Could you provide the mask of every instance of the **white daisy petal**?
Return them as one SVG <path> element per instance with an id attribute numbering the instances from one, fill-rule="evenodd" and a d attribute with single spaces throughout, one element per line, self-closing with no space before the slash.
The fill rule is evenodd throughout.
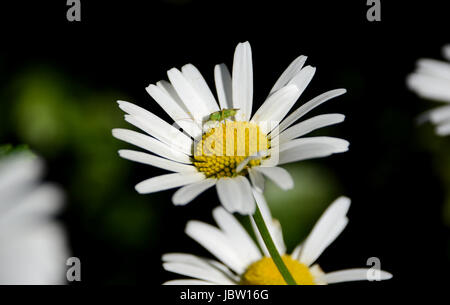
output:
<path id="1" fill-rule="evenodd" d="M 440 78 L 445 79 L 450 82 L 450 63 L 432 59 L 421 59 L 417 61 L 417 68 L 418 66 L 417 72 L 420 73 L 427 74 L 436 77 Z"/>
<path id="2" fill-rule="evenodd" d="M 306 56 L 301 55 L 294 60 L 282 74 L 273 87 L 270 92 L 270 94 L 271 94 L 285 86 L 292 80 L 294 76 L 298 74 L 301 70 L 307 58 Z"/>
<path id="3" fill-rule="evenodd" d="M 184 253 L 180 253 L 176 252 L 178 253 L 169 253 L 163 254 L 161 258 L 163 262 L 175 262 L 191 264 L 196 265 L 202 265 L 205 263 L 203 259 L 197 256 L 190 254 Z"/>
<path id="4" fill-rule="evenodd" d="M 306 88 L 314 75 L 316 69 L 310 66 L 303 68 L 288 84 L 288 85 L 280 89 L 270 96 L 261 106 L 252 118 L 252 121 L 259 122 L 276 122 L 278 126 L 294 105 L 297 100 Z M 266 133 L 272 130 L 265 130 Z"/>
<path id="5" fill-rule="evenodd" d="M 247 157 L 236 166 L 236 173 L 240 173 L 247 165 L 250 161 L 255 160 L 259 160 L 269 155 L 269 151 L 267 150 L 263 150 Z"/>
<path id="6" fill-rule="evenodd" d="M 325 274 L 318 264 L 315 264 L 311 266 L 310 265 L 309 270 L 314 279 L 315 286 L 316 285 L 327 285 L 327 283 L 324 279 L 324 276 Z"/>
<path id="7" fill-rule="evenodd" d="M 189 80 L 176 68 L 173 68 L 167 72 L 169 78 L 178 95 L 182 100 L 185 105 L 190 112 L 189 115 L 193 117 L 195 121 L 202 122 L 210 113 L 208 105 L 204 101 L 202 97 L 197 90 L 193 88 Z"/>
<path id="8" fill-rule="evenodd" d="M 240 173 L 248 163 L 249 162 L 252 160 L 251 157 L 247 157 L 236 166 L 236 173 Z"/>
<path id="9" fill-rule="evenodd" d="M 296 94 L 290 99 L 288 99 L 282 103 L 279 104 L 278 107 L 273 108 L 273 112 L 271 113 L 267 119 L 267 121 L 277 122 L 279 124 L 291 109 L 297 100 L 306 88 L 312 79 L 315 73 L 316 69 L 310 66 L 307 66 L 300 71 L 288 84 L 288 86 L 295 85 L 297 90 Z"/>
<path id="10" fill-rule="evenodd" d="M 240 201 L 240 208 L 238 212 L 245 215 L 252 215 L 255 211 L 255 203 L 254 198 L 252 194 L 252 189 L 250 183 L 246 177 L 242 176 L 239 176 L 232 179 L 236 179 L 238 184 L 238 188 L 237 192 L 239 193 Z"/>
<path id="11" fill-rule="evenodd" d="M 209 281 L 213 282 L 220 285 L 234 284 L 234 282 L 232 281 L 219 271 L 212 268 L 206 268 L 189 264 L 179 263 L 174 262 L 174 263 L 171 262 L 167 263 L 163 263 L 163 268 L 167 271 L 172 272 L 191 277 L 202 280 Z"/>
<path id="12" fill-rule="evenodd" d="M 194 166 L 180 163 L 176 162 L 156 156 L 147 153 L 131 150 L 119 150 L 119 155 L 123 158 L 133 161 L 161 168 L 169 171 L 176 172 L 198 172 Z"/>
<path id="13" fill-rule="evenodd" d="M 316 261 L 317 259 L 329 245 L 333 243 L 336 238 L 340 235 L 345 228 L 348 222 L 348 217 L 344 217 L 336 221 L 334 225 L 330 226 L 329 230 L 326 236 L 322 241 L 317 243 L 314 247 L 315 247 L 315 251 L 314 252 L 315 256 L 311 257 L 310 256 L 310 261 Z M 301 252 L 297 255 L 296 259 L 302 262 L 301 259 Z"/>
<path id="14" fill-rule="evenodd" d="M 255 189 L 262 193 L 264 191 L 265 181 L 265 180 L 262 174 L 259 172 L 252 169 L 250 169 L 248 170 L 249 174 L 249 177 L 252 184 Z"/>
<path id="15" fill-rule="evenodd" d="M 163 93 L 169 97 L 170 97 L 172 103 L 175 103 L 179 106 L 175 108 L 178 109 L 184 113 L 181 114 L 185 116 L 180 117 L 177 117 L 177 119 L 183 118 L 185 117 L 189 117 L 189 112 L 187 108 L 171 83 L 165 80 L 161 80 L 156 83 L 156 85 Z M 164 104 L 164 107 L 166 107 L 166 104 Z M 150 86 L 146 87 L 149 88 Z"/>
<path id="16" fill-rule="evenodd" d="M 208 189 L 216 184 L 216 179 L 209 178 L 198 182 L 187 185 L 181 188 L 175 192 L 172 198 L 172 202 L 176 205 L 184 205 L 190 202 L 194 199 L 199 195 Z"/>
<path id="17" fill-rule="evenodd" d="M 450 62 L 431 59 L 419 59 L 417 62 L 417 70 L 409 75 L 406 80 L 407 86 L 419 96 L 425 99 L 436 100 L 434 101 L 450 103 Z M 435 125 L 435 131 L 438 135 L 443 136 L 450 135 L 450 106 L 443 106 L 428 111 L 419 116 L 417 120 L 420 124 L 426 121 L 430 121 Z M 442 48 L 443 56 L 450 61 L 450 45 L 447 45 Z"/>
<path id="18" fill-rule="evenodd" d="M 444 122 L 447 120 L 450 120 L 450 106 L 445 105 L 447 106 L 443 106 L 435 108 L 425 113 L 421 116 L 422 121 L 430 120 L 432 123 L 437 124 Z"/>
<path id="19" fill-rule="evenodd" d="M 288 128 L 279 134 L 279 144 L 285 143 L 291 140 L 305 135 L 311 132 L 320 128 L 339 123 L 344 121 L 345 116 L 341 114 L 326 114 L 322 115 L 318 115 Z"/>
<path id="20" fill-rule="evenodd" d="M 213 269 L 215 273 L 218 270 L 225 275 L 231 280 L 235 282 L 239 282 L 239 277 L 235 274 L 227 267 L 221 263 L 217 261 L 210 259 L 202 258 L 191 254 L 181 253 L 167 253 L 162 256 L 162 262 L 174 262 L 192 265 L 202 267 L 208 269 Z"/>
<path id="21" fill-rule="evenodd" d="M 200 127 L 198 125 L 190 115 L 188 111 L 184 109 L 184 105 L 178 96 L 170 83 L 161 81 L 162 82 L 158 82 L 157 86 L 150 84 L 146 89 L 147 91 L 152 97 L 171 118 L 185 131 L 190 135 L 195 138 L 201 135 L 202 132 Z"/>
<path id="22" fill-rule="evenodd" d="M 142 194 L 146 194 L 169 189 L 178 187 L 197 182 L 204 180 L 205 178 L 204 174 L 199 172 L 193 172 L 189 173 L 175 173 L 167 174 L 150 178 L 139 183 L 135 187 L 138 192 Z"/>
<path id="23" fill-rule="evenodd" d="M 450 121 L 449 121 L 445 124 L 444 124 L 437 126 L 436 131 L 437 134 L 443 136 L 445 136 L 450 135 Z"/>
<path id="24" fill-rule="evenodd" d="M 210 114 L 211 113 L 219 110 L 218 105 L 210 89 L 205 80 L 201 74 L 196 67 L 191 64 L 188 64 L 182 67 L 182 72 L 185 77 L 190 83 L 191 85 L 196 91 L 202 99 L 208 110 Z"/>
<path id="25" fill-rule="evenodd" d="M 288 171 L 283 168 L 279 167 L 270 167 L 258 166 L 260 167 L 255 167 L 254 170 L 262 173 L 263 174 L 284 190 L 292 189 L 294 186 L 294 182 L 291 176 Z"/>
<path id="26" fill-rule="evenodd" d="M 0 194 L 4 195 L 17 188 L 27 184 L 35 182 L 39 178 L 40 178 L 43 172 L 43 165 L 41 159 L 37 158 L 28 158 L 21 154 L 17 155 L 14 155 L 10 157 L 5 157 L 0 163 Z M 0 203 L 4 203 L 1 200 Z"/>
<path id="27" fill-rule="evenodd" d="M 189 221 L 185 229 L 186 234 L 197 242 L 210 252 L 231 269 L 238 274 L 242 274 L 245 270 L 247 266 L 240 258 L 239 254 L 235 250 L 231 242 L 225 234 L 215 227 L 205 223 L 197 221 Z"/>
<path id="28" fill-rule="evenodd" d="M 285 246 L 281 227 L 280 223 L 275 219 L 273 219 L 266 201 L 262 193 L 256 190 L 253 190 L 253 194 L 260 210 L 265 223 L 271 236 L 274 243 L 279 253 L 282 255 L 286 253 L 286 246 Z M 251 219 L 252 226 L 256 236 L 261 249 L 263 250 L 265 256 L 271 257 L 267 249 L 260 233 L 252 217 Z"/>
<path id="29" fill-rule="evenodd" d="M 342 218 L 336 222 L 334 226 L 330 228 L 330 230 L 326 239 L 325 238 L 318 251 L 318 252 L 323 253 L 323 252 L 328 246 L 332 244 L 337 237 L 341 234 L 347 225 L 349 221 L 347 217 Z"/>
<path id="30" fill-rule="evenodd" d="M 314 98 L 298 108 L 294 111 L 281 122 L 279 128 L 279 132 L 281 132 L 291 125 L 300 118 L 307 113 L 316 107 L 325 102 L 331 99 L 343 94 L 347 91 L 344 89 L 336 89 L 324 93 Z"/>
<path id="31" fill-rule="evenodd" d="M 292 78 L 288 85 L 292 84 L 296 85 L 301 95 L 306 88 L 309 84 L 315 74 L 316 68 L 311 66 L 306 66 L 296 75 Z"/>
<path id="32" fill-rule="evenodd" d="M 447 45 L 443 47 L 442 52 L 444 57 L 448 60 L 450 60 L 450 45 Z"/>
<path id="33" fill-rule="evenodd" d="M 61 285 L 66 283 L 66 270 L 67 272 L 66 260 L 70 255 L 66 243 L 66 239 L 64 230 L 58 223 L 48 220 L 37 223 L 35 221 L 33 226 L 24 226 L 20 223 L 10 227 L 0 235 L 0 242 L 3 246 L 0 250 L 0 285 Z"/>
<path id="34" fill-rule="evenodd" d="M 277 126 L 293 106 L 300 95 L 298 88 L 294 85 L 289 85 L 284 87 L 268 97 L 268 98 L 253 116 L 251 121 L 256 123 L 260 123 L 260 127 L 262 132 L 267 134 L 275 126 Z M 273 122 L 278 123 L 271 126 L 267 126 L 269 122 Z"/>
<path id="35" fill-rule="evenodd" d="M 263 217 L 266 222 L 268 222 L 272 219 L 272 215 L 269 207 L 267 203 L 263 194 L 264 193 L 258 192 L 257 193 L 256 189 L 253 189 L 253 194 Z"/>
<path id="36" fill-rule="evenodd" d="M 280 147 L 278 164 L 283 164 L 302 160 L 323 157 L 336 153 L 344 152 L 348 150 L 348 141 L 342 139 L 330 137 L 312 137 L 310 138 L 303 138 L 292 140 L 281 145 Z M 263 160 L 262 165 L 266 164 Z"/>
<path id="37" fill-rule="evenodd" d="M 350 206 L 350 199 L 346 197 L 339 197 L 328 207 L 320 218 L 303 244 L 299 258 L 299 261 L 309 266 L 319 257 L 324 249 L 323 244 L 329 244 L 337 237 L 336 233 L 341 231 L 342 224 L 342 220 L 346 218 L 346 215 Z"/>
<path id="38" fill-rule="evenodd" d="M 186 106 L 178 95 L 174 87 L 168 81 L 162 80 L 157 83 L 157 87 L 160 89 L 176 103 L 183 110 L 174 112 L 172 118 L 179 127 L 183 128 L 184 133 L 185 132 L 195 139 L 202 135 L 202 130 L 201 121 L 196 121 L 187 109 Z M 165 109 L 167 113 L 169 109 Z"/>
<path id="39" fill-rule="evenodd" d="M 217 283 L 204 281 L 200 280 L 186 279 L 182 279 L 180 280 L 171 280 L 164 283 L 162 284 L 165 285 L 184 285 L 182 286 L 191 285 L 217 285 Z"/>
<path id="40" fill-rule="evenodd" d="M 240 281 L 240 277 L 223 264 L 215 260 L 209 260 L 210 264 L 212 265 L 219 270 L 220 270 L 225 274 L 232 280 L 236 283 L 237 283 Z"/>
<path id="41" fill-rule="evenodd" d="M 215 66 L 214 72 L 216 89 L 221 110 L 222 109 L 228 109 L 233 108 L 232 93 L 232 81 L 230 72 L 225 64 L 220 64 Z"/>
<path id="42" fill-rule="evenodd" d="M 302 244 L 300 244 L 296 246 L 292 252 L 291 257 L 296 260 L 299 260 L 299 256 L 301 252 L 302 246 Z"/>
<path id="43" fill-rule="evenodd" d="M 246 178 L 242 176 L 231 178 L 223 178 L 219 179 L 216 185 L 217 190 L 219 198 L 224 207 L 231 213 L 238 212 L 245 215 L 254 213 L 255 205 L 253 198 L 250 184 Z"/>
<path id="44" fill-rule="evenodd" d="M 15 153 L 10 156 L 3 157 L 0 161 L 0 285 L 51 285 L 64 284 L 66 280 L 66 260 L 70 255 L 66 243 L 65 233 L 62 227 L 51 217 L 60 210 L 63 204 L 63 192 L 55 185 L 48 183 L 41 183 L 40 179 L 44 169 L 44 164 L 40 158 L 26 153 Z"/>
<path id="45" fill-rule="evenodd" d="M 175 148 L 187 154 L 191 154 L 193 142 L 190 138 L 171 125 L 152 113 L 140 107 L 128 102 L 118 101 L 119 107 L 130 115 L 125 115 L 125 120 L 130 123 L 146 132 L 152 136 L 167 144 L 171 147 Z"/>
<path id="46" fill-rule="evenodd" d="M 347 148 L 348 144 L 349 144 L 348 141 L 339 138 L 324 136 L 319 136 L 315 137 L 304 137 L 299 139 L 295 139 L 288 142 L 280 145 L 280 153 L 293 148 L 307 144 L 314 143 L 326 144 L 336 148 L 336 149 L 340 149 Z"/>
<path id="47" fill-rule="evenodd" d="M 353 269 L 349 269 L 338 271 L 327 273 L 323 276 L 323 280 L 328 284 L 335 283 L 355 281 L 365 280 L 369 280 L 368 272 L 373 272 L 373 270 L 364 268 L 355 268 Z M 385 271 L 379 270 L 380 280 L 387 280 L 392 278 L 392 274 Z"/>
<path id="48" fill-rule="evenodd" d="M 177 150 L 172 149 L 166 144 L 152 137 L 131 130 L 125 129 L 113 129 L 112 133 L 115 138 L 134 145 L 161 156 L 168 159 L 183 163 L 191 164 L 192 162 L 189 156 Z"/>
<path id="49" fill-rule="evenodd" d="M 231 213 L 238 211 L 240 207 L 240 202 L 238 202 L 239 198 L 236 196 L 238 195 L 235 190 L 237 187 L 237 183 L 234 179 L 230 178 L 222 178 L 217 181 L 216 187 L 219 199 L 223 206 Z"/>
<path id="50" fill-rule="evenodd" d="M 54 185 L 48 183 L 20 190 L 19 196 L 14 196 L 15 200 L 2 196 L 0 203 L 0 231 L 6 232 L 4 231 L 13 226 L 22 227 L 28 227 L 35 224 L 36 221 L 41 221 L 50 216 L 57 213 L 62 208 L 63 196 L 62 191 Z"/>
<path id="51" fill-rule="evenodd" d="M 261 254 L 258 248 L 252 239 L 242 225 L 238 222 L 236 218 L 226 211 L 221 207 L 218 207 L 213 210 L 213 216 L 220 229 L 225 233 L 233 245 L 235 249 L 241 256 L 241 260 L 245 261 L 246 265 L 249 265 L 254 262 L 261 258 Z"/>
<path id="52" fill-rule="evenodd" d="M 427 99 L 431 99 L 439 101 L 450 102 L 450 92 L 449 81 L 445 79 L 425 74 L 413 73 L 407 77 L 407 84 L 410 89 L 415 92 L 420 96 Z"/>
<path id="53" fill-rule="evenodd" d="M 233 108 L 238 108 L 239 110 L 235 118 L 240 121 L 248 121 L 252 112 L 253 92 L 253 79 L 252 56 L 250 44 L 247 42 L 239 43 L 236 49 L 234 56 L 232 82 Z"/>

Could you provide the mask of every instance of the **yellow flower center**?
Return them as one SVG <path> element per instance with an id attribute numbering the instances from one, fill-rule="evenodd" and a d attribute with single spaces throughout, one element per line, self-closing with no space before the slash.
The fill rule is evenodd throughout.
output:
<path id="1" fill-rule="evenodd" d="M 210 129 L 202 135 L 202 139 L 196 143 L 194 154 L 194 164 L 198 171 L 202 172 L 209 178 L 231 177 L 247 174 L 247 169 L 253 166 L 257 166 L 261 164 L 261 158 L 251 159 L 243 169 L 237 174 L 236 167 L 248 157 L 256 156 L 258 152 L 267 150 L 269 147 L 269 141 L 266 135 L 262 133 L 258 125 L 250 122 L 246 122 L 224 121 L 218 126 Z"/>
<path id="2" fill-rule="evenodd" d="M 260 260 L 250 265 L 242 276 L 240 283 L 242 285 L 286 285 L 286 283 L 273 261 L 271 257 L 265 257 Z M 314 279 L 308 267 L 288 255 L 283 255 L 282 259 L 295 281 L 299 285 L 315 285 Z"/>

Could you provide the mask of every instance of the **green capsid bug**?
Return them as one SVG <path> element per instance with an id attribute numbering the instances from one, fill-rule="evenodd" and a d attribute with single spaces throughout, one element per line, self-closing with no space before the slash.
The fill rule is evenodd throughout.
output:
<path id="1" fill-rule="evenodd" d="M 237 112 L 240 109 L 234 108 L 230 108 L 232 109 L 223 109 L 219 111 L 214 112 L 209 115 L 209 120 L 207 121 L 221 121 L 227 119 L 227 118 L 235 116 Z"/>
<path id="2" fill-rule="evenodd" d="M 212 113 L 208 116 L 208 120 L 207 120 L 203 123 L 209 125 L 208 123 L 215 122 L 219 122 L 231 117 L 235 116 L 239 108 L 230 108 L 228 109 L 223 109 Z M 192 121 L 201 129 L 202 127 L 194 119 L 190 118 L 186 118 L 182 119 L 178 119 L 174 122 L 181 121 L 188 121 L 186 120 Z"/>

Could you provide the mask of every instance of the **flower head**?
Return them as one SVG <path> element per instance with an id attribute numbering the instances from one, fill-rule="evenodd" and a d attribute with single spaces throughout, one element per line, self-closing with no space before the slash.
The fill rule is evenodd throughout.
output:
<path id="1" fill-rule="evenodd" d="M 253 214 L 256 206 L 251 189 L 264 190 L 264 176 L 272 180 L 283 189 L 293 188 L 293 181 L 289 173 L 278 165 L 296 161 L 326 156 L 348 150 L 348 141 L 330 137 L 302 137 L 310 132 L 322 127 L 342 122 L 345 117 L 341 114 L 327 114 L 316 116 L 296 124 L 294 123 L 314 108 L 332 98 L 345 93 L 344 89 L 333 90 L 320 95 L 288 114 L 313 77 L 316 68 L 305 66 L 306 56 L 300 56 L 292 62 L 277 81 L 261 107 L 252 116 L 253 100 L 253 83 L 252 60 L 250 43 L 239 43 L 235 51 L 232 75 L 224 64 L 216 65 L 214 71 L 218 103 L 200 72 L 193 65 L 187 64 L 180 70 L 173 68 L 167 72 L 170 82 L 161 81 L 147 87 L 147 91 L 175 122 L 175 126 L 171 125 L 152 113 L 129 102 L 119 101 L 119 107 L 126 112 L 125 120 L 144 131 L 147 135 L 124 129 L 113 129 L 113 135 L 117 138 L 147 150 L 152 154 L 130 150 L 119 150 L 120 157 L 162 168 L 175 173 L 154 177 L 135 185 L 138 193 L 150 193 L 180 187 L 171 200 L 177 205 L 185 205 L 208 188 L 216 186 L 220 201 L 229 212 L 239 212 L 243 214 Z"/>
<path id="2" fill-rule="evenodd" d="M 215 256 L 219 261 L 183 253 L 173 253 L 163 255 L 163 266 L 165 270 L 187 276 L 192 279 L 173 280 L 165 283 L 173 285 L 194 284 L 230 284 L 234 285 L 243 284 L 255 285 L 272 284 L 285 284 L 283 278 L 269 255 L 264 243 L 255 227 L 255 232 L 261 252 L 256 244 L 235 217 L 219 206 L 212 212 L 218 227 L 197 221 L 189 221 L 186 227 L 186 233 Z M 277 248 L 280 253 L 285 264 L 294 278 L 296 283 L 302 285 L 326 284 L 362 280 L 370 280 L 372 275 L 379 280 L 391 279 L 392 275 L 388 272 L 377 270 L 375 275 L 369 274 L 372 270 L 364 268 L 350 269 L 326 273 L 315 262 L 323 252 L 340 234 L 344 229 L 348 221 L 346 215 L 350 205 L 350 200 L 345 197 L 340 197 L 331 204 L 320 218 L 305 241 L 296 247 L 291 254 L 287 254 L 280 226 L 276 220 L 272 219 L 262 194 L 256 192 L 255 197 L 264 217 Z"/>
<path id="3" fill-rule="evenodd" d="M 417 63 L 417 67 L 416 71 L 408 76 L 407 80 L 407 84 L 410 89 L 415 92 L 421 97 L 441 102 L 449 104 L 447 105 L 439 107 L 425 113 L 420 117 L 420 121 L 431 121 L 436 127 L 436 133 L 443 136 L 450 135 L 450 103 L 450 76 L 450 63 L 431 59 L 420 59 Z M 450 61 L 450 45 L 443 47 L 443 54 L 446 59 Z"/>

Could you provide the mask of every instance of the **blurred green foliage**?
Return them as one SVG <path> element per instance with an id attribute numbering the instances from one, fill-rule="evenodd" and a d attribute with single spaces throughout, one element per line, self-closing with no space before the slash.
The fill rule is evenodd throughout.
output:
<path id="1" fill-rule="evenodd" d="M 10 119 L 8 134 L 13 134 L 20 142 L 29 144 L 31 148 L 57 168 L 50 168 L 59 182 L 63 184 L 69 197 L 68 218 L 80 218 L 83 231 L 89 232 L 94 240 L 111 241 L 113 246 L 122 249 L 133 248 L 143 246 L 147 247 L 152 231 L 157 223 L 154 211 L 148 197 L 138 195 L 127 183 L 132 166 L 130 162 L 125 162 L 118 157 L 117 151 L 124 144 L 112 137 L 111 128 L 125 126 L 122 115 L 115 103 L 118 97 L 123 96 L 120 92 L 95 89 L 93 85 L 86 85 L 49 68 L 40 66 L 20 73 L 10 84 L 8 105 L 1 110 L 7 112 Z M 11 147 L 5 146 L 1 150 L 8 151 Z"/>
<path id="2" fill-rule="evenodd" d="M 47 154 L 57 154 L 71 139 L 71 133 L 77 129 L 73 124 L 77 124 L 78 115 L 77 108 L 70 95 L 65 89 L 60 77 L 48 72 L 36 71 L 21 76 L 13 85 L 14 90 L 17 95 L 14 103 L 13 116 L 13 120 L 14 128 L 17 132 L 19 137 L 24 140 L 32 146 Z"/>
<path id="3" fill-rule="evenodd" d="M 283 233 L 287 249 L 291 250 L 302 241 L 309 233 L 316 221 L 322 213 L 331 203 L 336 198 L 341 195 L 340 186 L 336 178 L 330 170 L 313 161 L 305 161 L 284 166 L 283 167 L 289 171 L 294 180 L 294 188 L 287 191 L 281 191 L 280 188 L 270 181 L 266 183 L 265 195 L 272 212 L 274 218 L 279 220 L 283 229 Z"/>
<path id="4" fill-rule="evenodd" d="M 32 151 L 29 149 L 28 145 L 24 144 L 14 146 L 11 144 L 3 144 L 1 145 L 0 146 L 0 158 L 3 157 L 8 156 L 12 154 L 23 153 L 27 153 L 33 155 Z"/>

